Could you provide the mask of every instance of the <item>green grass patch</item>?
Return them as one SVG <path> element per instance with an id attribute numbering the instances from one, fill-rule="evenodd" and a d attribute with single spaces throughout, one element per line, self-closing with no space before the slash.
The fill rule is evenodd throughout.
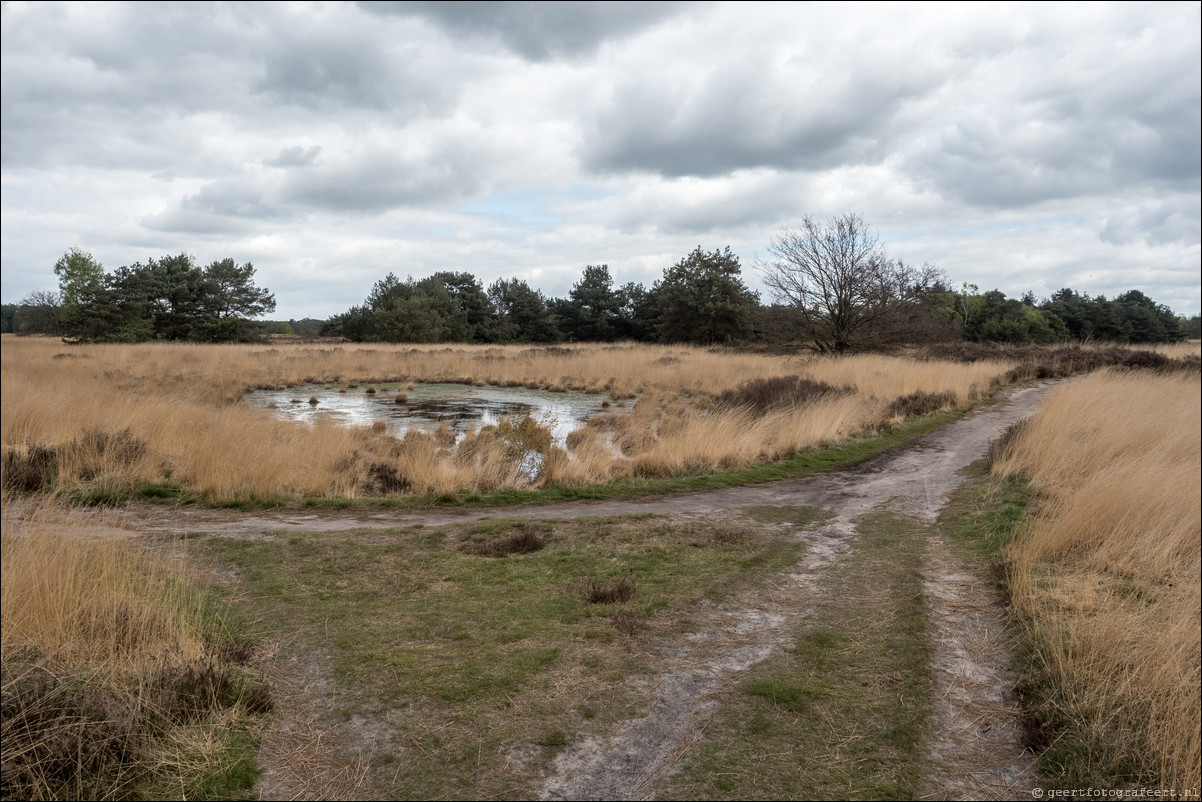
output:
<path id="1" fill-rule="evenodd" d="M 656 795 L 665 798 L 714 799 L 913 799 L 924 764 L 929 704 L 929 654 L 921 574 L 924 528 L 909 518 L 885 513 L 860 520 L 851 555 L 824 574 L 815 611 L 786 651 L 752 668 L 737 690 L 727 694 L 722 707 L 705 726 L 702 741 L 684 757 L 679 770 Z"/>
<path id="2" fill-rule="evenodd" d="M 1005 550 L 1019 525 L 1027 514 L 1034 498 L 1027 481 L 1019 477 L 994 478 L 985 473 L 984 460 L 977 460 L 965 471 L 974 479 L 955 491 L 939 515 L 938 524 L 947 541 L 956 551 L 959 556 L 972 562 L 989 566 L 1001 580 L 1001 567 L 1005 559 Z"/>
<path id="3" fill-rule="evenodd" d="M 742 530 L 733 538 L 726 524 L 637 516 L 564 522 L 493 520 L 455 526 L 330 535 L 297 533 L 272 540 L 207 539 L 190 543 L 191 552 L 216 563 L 238 565 L 244 578 L 243 613 L 279 626 L 287 636 L 329 655 L 343 717 L 364 716 L 385 723 L 390 737 L 376 744 L 371 792 L 387 798 L 459 798 L 530 797 L 538 775 L 563 746 L 638 713 L 638 696 L 626 678 L 656 671 L 662 665 L 651 645 L 687 629 L 689 612 L 702 599 L 741 590 L 797 562 L 802 546 L 775 532 Z M 489 546 L 515 538 L 538 538 L 542 548 L 496 554 Z M 599 604 L 589 600 L 590 588 L 620 588 L 626 582 L 636 590 Z"/>

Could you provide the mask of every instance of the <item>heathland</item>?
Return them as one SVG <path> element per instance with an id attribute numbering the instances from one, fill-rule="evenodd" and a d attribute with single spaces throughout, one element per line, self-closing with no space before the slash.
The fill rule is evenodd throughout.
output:
<path id="1" fill-rule="evenodd" d="M 1094 346 L 1048 350 L 949 348 L 834 358 L 667 346 L 62 345 L 54 340 L 2 338 L 4 797 L 222 797 L 247 793 L 260 765 L 274 770 L 264 794 L 530 795 L 559 756 L 645 712 L 645 683 L 663 674 L 672 645 L 698 643 L 700 621 L 742 599 L 774 595 L 827 536 L 814 534 L 831 513 L 807 506 L 752 506 L 729 518 L 637 516 L 550 523 L 523 507 L 522 518 L 363 532 L 272 534 L 124 539 L 123 511 L 152 509 L 162 521 L 208 505 L 420 505 L 565 498 L 602 485 L 615 497 L 716 477 L 743 482 L 757 466 L 838 453 L 851 440 L 879 449 L 988 401 L 998 386 L 1120 365 L 1058 389 L 1040 413 L 996 448 L 992 472 L 958 493 L 937 526 L 880 509 L 855 521 L 846 549 L 813 583 L 850 595 L 822 597 L 778 654 L 721 696 L 730 733 L 706 732 L 672 782 L 704 797 L 917 794 L 931 770 L 931 604 L 923 574 L 932 537 L 960 542 L 972 571 L 996 570 L 1012 603 L 1029 737 L 1049 786 L 1197 787 L 1199 772 L 1199 408 L 1196 344 L 1150 353 Z M 394 438 L 381 428 L 293 424 L 242 402 L 247 389 L 314 385 L 401 398 L 411 382 L 451 382 L 597 391 L 607 406 L 562 447 L 550 443 L 542 421 L 516 417 L 459 440 L 445 431 Z M 768 786 L 756 765 L 796 764 L 799 749 L 829 770 L 795 772 Z M 329 730 L 287 728 L 323 716 L 346 719 Z M 99 513 L 68 508 L 80 502 L 120 508 Z M 857 734 L 853 742 L 816 736 L 827 731 Z M 536 472 L 518 464 L 532 451 L 539 454 Z"/>

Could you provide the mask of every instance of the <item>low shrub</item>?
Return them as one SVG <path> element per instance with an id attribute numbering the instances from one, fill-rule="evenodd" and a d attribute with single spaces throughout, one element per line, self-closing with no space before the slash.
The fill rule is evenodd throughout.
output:
<path id="1" fill-rule="evenodd" d="M 535 531 L 526 527 L 519 527 L 518 529 L 498 538 L 494 538 L 481 542 L 472 542 L 464 544 L 460 549 L 465 553 L 477 556 L 496 558 L 503 558 L 513 554 L 521 554 L 532 553 L 543 549 L 547 545 L 545 540 Z"/>
<path id="2" fill-rule="evenodd" d="M 8 491 L 25 494 L 38 492 L 50 488 L 57 478 L 59 453 L 57 448 L 39 444 L 30 444 L 23 447 L 7 448 L 3 450 L 1 475 L 3 488 Z"/>
<path id="3" fill-rule="evenodd" d="M 733 389 L 724 392 L 713 398 L 717 407 L 744 407 L 762 415 L 772 409 L 780 409 L 800 406 L 824 398 L 853 393 L 854 387 L 836 387 L 821 381 L 795 375 L 750 380 Z"/>
<path id="4" fill-rule="evenodd" d="M 916 391 L 907 395 L 899 397 L 892 402 L 886 412 L 886 417 L 899 417 L 904 418 L 917 417 L 935 412 L 957 403 L 956 393 L 950 392 L 934 392 Z"/>

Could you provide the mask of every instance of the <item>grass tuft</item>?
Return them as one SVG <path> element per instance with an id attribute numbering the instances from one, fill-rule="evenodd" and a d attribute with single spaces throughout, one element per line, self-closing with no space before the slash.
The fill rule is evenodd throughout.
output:
<path id="1" fill-rule="evenodd" d="M 630 601 L 636 593 L 636 588 L 633 582 L 625 577 L 615 582 L 604 582 L 597 580 L 590 580 L 586 586 L 585 595 L 590 604 L 620 604 Z"/>

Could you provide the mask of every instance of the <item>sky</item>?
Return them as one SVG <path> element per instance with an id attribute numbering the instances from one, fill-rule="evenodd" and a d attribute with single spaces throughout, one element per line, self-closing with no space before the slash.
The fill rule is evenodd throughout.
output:
<path id="1" fill-rule="evenodd" d="M 522 278 L 549 297 L 565 297 L 588 264 L 607 264 L 616 283 L 652 283 L 693 249 L 734 251 L 748 285 L 770 301 L 758 268 L 772 261 L 772 241 L 804 219 L 860 214 L 894 259 L 938 265 L 952 284 L 1044 297 L 1062 287 L 1109 297 L 1136 288 L 1180 314 L 1199 315 L 1202 220 L 1202 3 L 1109 4 L 509 3 L 41 3 L 3 2 L 0 104 L 0 288 L 5 303 L 57 285 L 52 264 L 72 246 L 88 251 L 108 269 L 186 251 L 202 265 L 227 257 L 255 264 L 257 284 L 277 295 L 275 319 L 326 318 L 360 303 L 386 273 L 421 278 L 441 270 L 472 272 L 485 286 L 500 278 Z"/>

